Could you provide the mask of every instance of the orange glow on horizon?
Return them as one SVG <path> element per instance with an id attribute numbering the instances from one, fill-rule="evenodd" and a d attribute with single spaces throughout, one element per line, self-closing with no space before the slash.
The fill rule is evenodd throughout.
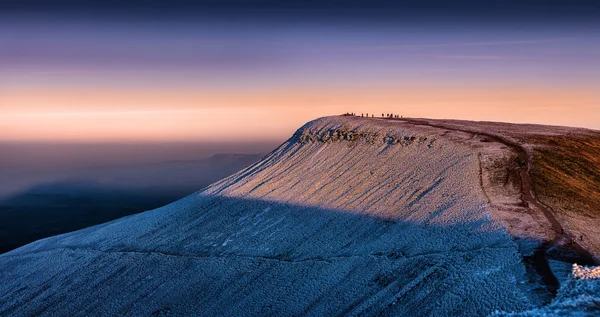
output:
<path id="1" fill-rule="evenodd" d="M 304 123 L 318 117 L 349 112 L 378 114 L 392 112 L 411 117 L 443 118 L 565 125 L 600 129 L 600 94 L 584 89 L 547 90 L 528 88 L 510 88 L 502 87 L 475 89 L 424 87 L 363 89 L 302 89 L 274 91 L 223 91 L 205 92 L 189 90 L 128 91 L 112 90 L 90 90 L 68 91 L 59 89 L 40 91 L 0 91 L 0 139 L 16 141 L 166 141 L 187 140 L 218 141 L 283 140 Z"/>

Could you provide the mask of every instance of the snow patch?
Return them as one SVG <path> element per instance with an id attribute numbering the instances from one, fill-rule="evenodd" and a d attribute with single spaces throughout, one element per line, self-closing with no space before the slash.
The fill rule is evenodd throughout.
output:
<path id="1" fill-rule="evenodd" d="M 588 267 L 575 264 L 577 263 L 573 264 L 572 275 L 574 279 L 580 279 L 584 280 L 595 279 L 600 279 L 600 266 L 594 267 Z"/>

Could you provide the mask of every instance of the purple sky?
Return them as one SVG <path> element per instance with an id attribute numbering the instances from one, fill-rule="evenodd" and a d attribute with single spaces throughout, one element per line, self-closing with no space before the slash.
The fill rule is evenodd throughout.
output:
<path id="1" fill-rule="evenodd" d="M 344 112 L 399 112 L 411 116 L 569 125 L 600 129 L 600 33 L 594 23 L 525 24 L 498 23 L 418 22 L 371 23 L 332 20 L 327 22 L 254 20 L 215 20 L 191 19 L 160 21 L 144 19 L 59 18 L 36 15 L 0 15 L 0 102 L 2 139 L 10 141 L 60 141 L 171 140 L 230 141 L 243 133 L 245 139 L 283 139 L 305 122 L 316 117 Z M 235 125 L 224 131 L 224 125 Z"/>

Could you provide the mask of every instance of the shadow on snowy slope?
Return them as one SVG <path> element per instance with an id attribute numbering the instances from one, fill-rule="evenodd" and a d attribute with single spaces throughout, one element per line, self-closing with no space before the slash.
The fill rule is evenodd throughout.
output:
<path id="1" fill-rule="evenodd" d="M 41 240 L 0 256 L 0 299 L 0 315 L 69 315 L 79 313 L 95 315 L 254 315 L 277 314 L 292 315 L 373 314 L 412 315 L 486 315 L 496 310 L 515 311 L 531 308 L 538 304 L 530 289 L 521 258 L 508 234 L 484 220 L 467 223 L 413 223 L 315 207 L 260 200 L 195 194 L 164 207 L 74 232 Z"/>

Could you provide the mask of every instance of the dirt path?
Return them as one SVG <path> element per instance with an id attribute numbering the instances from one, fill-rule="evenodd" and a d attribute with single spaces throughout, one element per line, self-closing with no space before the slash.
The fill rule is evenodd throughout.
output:
<path id="1" fill-rule="evenodd" d="M 415 125 L 421 125 L 448 130 L 458 131 L 471 134 L 484 136 L 492 141 L 498 142 L 510 148 L 518 155 L 520 168 L 519 173 L 521 184 L 521 200 L 527 208 L 535 212 L 537 210 L 541 211 L 551 226 L 553 233 L 553 238 L 545 241 L 535 249 L 533 256 L 525 258 L 535 269 L 550 293 L 556 295 L 559 285 L 558 281 L 552 272 L 548 260 L 548 250 L 554 247 L 559 247 L 561 240 L 565 242 L 568 249 L 576 255 L 578 264 L 592 265 L 596 263 L 591 253 L 586 250 L 573 238 L 567 235 L 564 229 L 556 217 L 553 209 L 536 199 L 531 187 L 531 180 L 530 173 L 533 163 L 533 156 L 525 146 L 504 136 L 495 133 L 483 131 L 479 129 L 455 124 L 434 123 L 428 120 L 408 118 L 395 119 L 391 118 L 383 118 L 387 120 L 397 120 L 406 122 Z"/>

